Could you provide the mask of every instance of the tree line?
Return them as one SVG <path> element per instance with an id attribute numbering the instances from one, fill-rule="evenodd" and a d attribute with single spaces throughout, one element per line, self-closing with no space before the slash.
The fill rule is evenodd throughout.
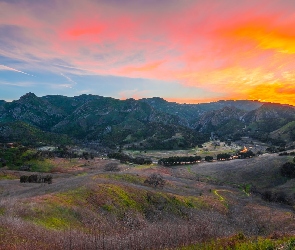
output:
<path id="1" fill-rule="evenodd" d="M 158 161 L 158 164 L 166 166 L 170 166 L 186 164 L 193 164 L 198 162 L 202 160 L 202 157 L 200 156 L 171 156 L 173 157 L 163 158 Z"/>
<path id="2" fill-rule="evenodd" d="M 114 153 L 109 153 L 108 156 L 110 158 L 116 159 L 120 160 L 121 163 L 132 163 L 136 164 L 141 165 L 147 164 L 148 165 L 152 164 L 152 160 L 148 158 L 139 157 L 135 157 L 135 158 L 121 152 L 116 152 Z"/>
<path id="3" fill-rule="evenodd" d="M 203 157 L 199 156 L 171 156 L 171 157 L 159 159 L 158 164 L 166 166 L 172 166 L 190 164 L 194 164 L 201 161 Z M 240 159 L 250 158 L 255 156 L 255 155 L 252 151 L 249 151 L 245 152 L 239 152 L 236 156 Z M 219 161 L 225 160 L 229 160 L 233 159 L 233 155 L 226 153 L 221 153 L 217 155 L 216 159 Z M 213 156 L 205 156 L 204 160 L 208 162 L 212 162 L 214 160 Z"/>
<path id="4" fill-rule="evenodd" d="M 27 175 L 20 176 L 20 182 L 23 183 L 45 183 L 52 184 L 52 176 L 50 175 L 43 176 L 34 174 L 35 175 L 25 176 Z"/>

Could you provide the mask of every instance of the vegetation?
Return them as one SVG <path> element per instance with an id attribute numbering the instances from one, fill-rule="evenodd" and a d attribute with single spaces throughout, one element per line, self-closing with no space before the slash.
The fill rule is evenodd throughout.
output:
<path id="1" fill-rule="evenodd" d="M 282 176 L 289 178 L 295 178 L 295 163 L 289 162 L 288 162 L 284 164 L 283 165 L 280 170 Z"/>
<path id="2" fill-rule="evenodd" d="M 213 157 L 211 156 L 205 156 L 205 161 L 209 162 L 213 161 Z"/>
<path id="3" fill-rule="evenodd" d="M 165 184 L 165 180 L 164 180 L 162 175 L 158 174 L 154 174 L 156 173 L 152 174 L 143 182 L 145 183 L 156 188 L 159 187 L 159 188 L 163 188 Z"/>
<path id="4" fill-rule="evenodd" d="M 287 142 L 291 142 L 294 135 L 293 131 L 295 112 L 293 108 L 285 105 L 263 104 L 258 102 L 244 101 L 235 102 L 227 101 L 207 104 L 185 105 L 167 102 L 160 98 L 155 98 L 139 100 L 129 99 L 123 101 L 112 98 L 90 95 L 83 95 L 76 97 L 52 96 L 38 97 L 32 93 L 28 93 L 17 100 L 10 103 L 5 102 L 1 104 L 3 114 L 0 120 L 0 142 L 18 142 L 28 146 L 55 145 L 67 145 L 75 143 L 98 143 L 113 149 L 123 146 L 130 149 L 185 149 L 197 146 L 209 140 L 209 135 L 212 131 L 222 139 L 239 139 L 243 136 L 250 136 L 265 142 L 270 142 L 275 145 L 284 147 Z M 242 115 L 246 119 L 239 119 Z"/>
<path id="5" fill-rule="evenodd" d="M 115 172 L 120 171 L 119 165 L 116 163 L 109 163 L 105 165 L 104 170 L 106 171 L 110 171 Z"/>
<path id="6" fill-rule="evenodd" d="M 224 153 L 219 154 L 217 156 L 217 160 L 230 160 L 232 156 L 230 154 Z"/>
<path id="7" fill-rule="evenodd" d="M 238 154 L 239 158 L 243 159 L 248 158 L 254 157 L 256 155 L 250 150 L 249 150 L 245 152 L 239 152 Z"/>
<path id="8" fill-rule="evenodd" d="M 130 156 L 120 152 L 115 152 L 117 153 L 112 153 L 108 154 L 108 157 L 111 158 L 120 160 L 121 163 L 132 163 L 141 165 L 146 164 L 148 165 L 153 163 L 151 159 L 147 159 L 140 157 L 138 157 L 134 158 Z"/>
<path id="9" fill-rule="evenodd" d="M 45 183 L 52 184 L 52 176 L 50 175 L 45 176 L 37 175 L 29 175 L 31 176 L 22 175 L 20 178 L 20 182 L 23 183 L 29 182 L 30 183 Z"/>
<path id="10" fill-rule="evenodd" d="M 174 157 L 163 158 L 158 161 L 158 164 L 166 166 L 172 166 L 186 164 L 193 164 L 198 162 L 201 161 L 202 157 L 198 156 L 172 156 Z"/>

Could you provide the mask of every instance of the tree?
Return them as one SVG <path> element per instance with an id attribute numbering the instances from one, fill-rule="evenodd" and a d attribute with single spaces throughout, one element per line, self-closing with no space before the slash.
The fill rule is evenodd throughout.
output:
<path id="1" fill-rule="evenodd" d="M 205 156 L 205 161 L 210 162 L 214 161 L 213 160 L 213 157 L 211 156 Z"/>
<path id="2" fill-rule="evenodd" d="M 230 155 L 226 153 L 222 153 L 217 155 L 217 160 L 229 160 L 231 156 L 232 155 Z"/>
<path id="3" fill-rule="evenodd" d="M 250 158 L 255 156 L 255 154 L 250 150 L 246 152 L 240 152 L 239 155 L 241 159 Z"/>

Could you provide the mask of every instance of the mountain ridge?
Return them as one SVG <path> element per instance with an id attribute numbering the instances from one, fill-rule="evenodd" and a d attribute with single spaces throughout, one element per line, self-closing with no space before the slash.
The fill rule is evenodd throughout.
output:
<path id="1" fill-rule="evenodd" d="M 47 95 L 39 98 L 33 93 L 27 93 L 18 100 L 10 102 L 0 101 L 0 126 L 21 122 L 37 128 L 30 131 L 42 131 L 47 139 L 50 134 L 59 134 L 79 141 L 88 142 L 92 141 L 115 148 L 121 145 L 133 148 L 149 148 L 172 149 L 193 147 L 209 139 L 209 135 L 212 131 L 224 139 L 236 138 L 239 136 L 248 135 L 269 140 L 276 137 L 272 132 L 295 120 L 295 106 L 244 100 L 232 101 L 221 100 L 217 102 L 197 104 L 180 104 L 173 102 L 169 102 L 160 97 L 146 98 L 136 100 L 132 98 L 121 100 L 110 97 L 105 97 L 97 95 L 83 95 L 71 97 L 59 95 Z M 22 137 L 11 130 L 9 139 L 13 140 L 13 135 L 17 134 L 17 140 Z M 288 125 L 284 130 L 284 134 L 292 134 L 285 130 L 293 127 Z M 1 138 L 6 138 L 4 134 L 0 131 Z M 288 137 L 283 141 L 290 142 Z M 31 138 L 39 138 L 37 135 Z"/>

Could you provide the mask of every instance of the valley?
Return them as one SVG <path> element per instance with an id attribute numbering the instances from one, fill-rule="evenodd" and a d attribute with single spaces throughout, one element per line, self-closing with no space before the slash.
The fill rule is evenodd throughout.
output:
<path id="1" fill-rule="evenodd" d="M 213 240 L 220 248 L 230 244 L 241 245 L 261 244 L 286 245 L 291 244 L 295 228 L 294 217 L 294 180 L 280 176 L 280 166 L 290 160 L 290 156 L 280 156 L 276 153 L 267 153 L 253 158 L 207 162 L 169 167 L 162 166 L 155 163 L 149 165 L 127 164 L 105 157 L 94 157 L 90 159 L 53 157 L 36 161 L 40 165 L 39 172 L 12 170 L 10 166 L 0 168 L 0 225 L 1 239 L 0 249 L 30 249 L 34 248 L 49 249 L 171 249 L 188 246 L 207 249 Z M 210 151 L 213 142 L 204 144 L 202 148 L 195 148 L 190 150 L 156 151 L 123 151 L 127 155 L 151 157 L 154 161 L 159 158 L 175 155 L 183 156 L 195 153 L 212 154 L 233 151 L 236 146 L 220 146 Z M 54 178 L 52 184 L 42 183 L 19 183 L 20 175 L 48 173 Z M 262 199 L 261 193 L 266 190 L 277 192 L 284 192 L 290 202 L 286 204 L 279 202 L 270 202 Z M 145 181 L 154 174 L 163 179 L 165 183 L 163 187 L 149 185 Z M 114 171 L 105 166 L 115 165 Z M 44 161 L 48 161 L 44 166 Z"/>
<path id="2" fill-rule="evenodd" d="M 293 106 L 249 101 L 222 101 L 205 104 L 180 104 L 168 102 L 160 98 L 118 100 L 113 98 L 90 95 L 83 95 L 75 97 L 55 96 L 38 97 L 31 92 L 17 100 L 10 102 L 0 102 L 0 249 L 279 249 L 291 249 L 295 244 L 294 234 L 295 230 L 294 212 L 295 200 L 294 178 L 295 174 L 293 128 L 295 110 Z"/>

